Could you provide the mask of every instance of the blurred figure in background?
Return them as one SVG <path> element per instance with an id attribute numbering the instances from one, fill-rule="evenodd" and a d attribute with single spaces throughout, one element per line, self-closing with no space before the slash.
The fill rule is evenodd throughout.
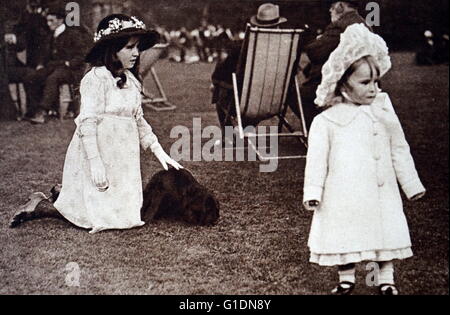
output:
<path id="1" fill-rule="evenodd" d="M 305 51 L 311 63 L 307 69 L 308 71 L 306 79 L 301 88 L 301 94 L 306 124 L 308 130 L 313 119 L 320 111 L 314 103 L 317 88 L 321 81 L 322 77 L 321 73 L 323 64 L 327 61 L 330 55 L 338 45 L 340 40 L 340 36 L 346 29 L 349 26 L 356 23 L 364 23 L 371 31 L 371 29 L 366 23 L 364 18 L 359 15 L 358 11 L 359 1 L 344 0 L 346 1 L 327 0 L 330 4 L 330 14 L 331 22 L 321 34 L 313 41 L 305 47 Z"/>
<path id="2" fill-rule="evenodd" d="M 229 28 L 225 28 L 220 25 L 218 25 L 217 32 L 215 33 L 216 43 L 217 57 L 219 62 L 225 59 L 232 48 L 233 35 L 230 29 Z"/>
<path id="3" fill-rule="evenodd" d="M 6 27 L 7 32 L 4 36 L 4 41 L 5 47 L 4 51 L 5 55 L 5 72 L 7 76 L 9 84 L 14 83 L 18 84 L 22 83 L 26 94 L 28 83 L 25 79 L 27 75 L 34 71 L 31 69 L 26 67 L 26 64 L 18 58 L 18 53 L 24 51 L 26 46 L 23 36 L 16 35 L 17 33 L 14 28 L 10 23 L 6 23 Z M 19 105 L 20 97 L 20 86 L 16 84 L 16 88 L 11 93 L 12 99 L 15 104 L 17 111 L 16 115 L 19 120 L 27 113 L 22 113 Z"/>
<path id="4" fill-rule="evenodd" d="M 0 23 L 0 99 L 2 99 L 2 102 L 0 106 L 0 120 L 13 120 L 17 118 L 17 111 L 12 101 L 9 91 L 8 86 L 7 67 L 6 63 L 7 45 L 6 41 L 7 41 L 6 35 L 7 33 L 4 23 Z M 3 5 L 0 9 L 0 20 L 5 21 L 9 13 Z"/>
<path id="5" fill-rule="evenodd" d="M 164 26 L 156 26 L 155 30 L 159 33 L 160 37 L 160 43 L 162 43 L 166 44 L 170 42 L 170 35 L 168 31 L 166 30 Z"/>
<path id="6" fill-rule="evenodd" d="M 7 32 L 4 37 L 6 45 L 6 71 L 9 83 L 22 83 L 26 94 L 28 107 L 26 113 L 18 113 L 19 117 L 23 116 L 28 119 L 34 115 L 33 108 L 30 109 L 30 99 L 29 92 L 31 87 L 28 79 L 27 81 L 28 76 L 32 75 L 38 65 L 38 61 L 41 56 L 45 54 L 45 43 L 49 41 L 50 31 L 47 25 L 45 16 L 46 12 L 44 8 L 41 0 L 28 0 L 26 7 L 20 15 L 17 21 L 9 21 L 6 25 Z M 25 60 L 20 60 L 17 54 L 20 52 L 25 52 Z M 19 98 L 19 91 L 16 91 L 16 97 Z"/>
<path id="7" fill-rule="evenodd" d="M 47 46 L 47 52 L 39 58 L 39 63 L 35 72 L 26 79 L 30 81 L 29 95 L 30 93 L 30 105 L 35 114 L 30 120 L 33 123 L 45 124 L 45 117 L 48 111 L 53 109 L 59 97 L 59 86 L 66 83 L 71 84 L 77 84 L 79 83 L 85 69 L 84 56 L 90 44 L 90 37 L 87 31 L 80 27 L 69 27 L 65 25 L 65 19 L 66 13 L 65 9 L 58 6 L 49 9 L 47 16 L 47 23 L 52 33 L 51 38 Z"/>
<path id="8" fill-rule="evenodd" d="M 207 35 L 206 37 L 207 31 L 207 22 L 205 18 L 202 18 L 200 27 L 198 28 L 198 32 L 199 50 L 200 48 L 199 54 L 200 60 L 203 62 L 208 62 L 209 51 L 208 50 Z"/>
<path id="9" fill-rule="evenodd" d="M 199 62 L 200 61 L 206 61 L 207 59 L 204 48 L 204 44 L 202 39 L 200 35 L 200 30 L 197 28 L 191 31 L 191 33 L 192 43 L 196 54 L 197 54 Z"/>
<path id="10" fill-rule="evenodd" d="M 190 39 L 186 28 L 184 27 L 182 27 L 179 31 L 178 41 L 179 45 L 180 57 L 180 62 L 186 62 L 186 57 L 187 49 L 190 45 Z"/>
<path id="11" fill-rule="evenodd" d="M 41 56 L 45 54 L 46 47 L 45 43 L 47 43 L 51 36 L 51 32 L 47 24 L 46 17 L 46 10 L 42 1 L 43 0 L 28 0 L 26 8 L 22 14 L 15 28 L 17 35 L 23 38 L 26 52 L 26 64 L 28 67 L 35 68 L 38 66 Z"/>
<path id="12" fill-rule="evenodd" d="M 209 63 L 213 62 L 213 54 L 212 41 L 213 29 L 212 31 L 213 26 L 209 24 L 208 24 L 206 20 L 202 20 L 202 24 L 200 30 L 200 38 L 202 39 L 205 58 L 205 61 Z"/>
<path id="13" fill-rule="evenodd" d="M 430 30 L 426 30 L 423 35 L 422 41 L 421 42 L 421 46 L 416 56 L 416 63 L 419 65 L 433 65 L 435 62 L 436 47 L 435 46 L 434 35 Z"/>
<path id="14" fill-rule="evenodd" d="M 439 63 L 448 63 L 449 61 L 449 36 L 448 32 L 443 34 L 442 34 L 437 51 L 437 55 L 436 57 Z"/>
<path id="15" fill-rule="evenodd" d="M 419 65 L 431 65 L 444 63 L 448 63 L 449 59 L 449 46 L 448 44 L 449 38 L 447 33 L 443 33 L 440 36 L 435 34 L 430 30 L 426 30 L 424 33 L 421 41 L 419 50 L 416 55 L 416 63 Z"/>

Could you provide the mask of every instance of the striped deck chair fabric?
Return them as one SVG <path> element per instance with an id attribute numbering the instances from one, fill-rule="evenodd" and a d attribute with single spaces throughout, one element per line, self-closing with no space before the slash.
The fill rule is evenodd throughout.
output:
<path id="1" fill-rule="evenodd" d="M 249 144 L 256 152 L 261 160 L 296 158 L 304 158 L 306 155 L 293 155 L 270 157 L 265 157 L 258 149 L 252 139 L 265 136 L 296 137 L 305 148 L 307 133 L 301 100 L 298 81 L 296 77 L 292 78 L 293 68 L 297 58 L 301 34 L 304 30 L 296 29 L 273 29 L 253 27 L 248 25 L 246 34 L 248 42 L 247 55 L 240 55 L 245 60 L 245 68 L 242 69 L 243 73 L 239 73 L 239 87 L 236 73 L 233 73 L 233 86 L 239 133 L 240 138 L 247 138 Z M 278 133 L 258 134 L 243 131 L 243 121 L 258 122 L 269 119 L 275 116 L 279 118 Z M 286 102 L 289 86 L 293 81 L 300 118 L 301 130 L 295 131 L 285 117 L 288 105 Z M 283 134 L 282 129 L 283 125 L 290 131 Z"/>
<path id="2" fill-rule="evenodd" d="M 297 51 L 302 30 L 274 29 L 264 29 L 256 27 L 249 27 L 248 32 L 248 48 L 240 102 L 241 116 L 254 120 L 261 121 L 280 114 L 286 99 L 293 68 L 297 55 Z"/>

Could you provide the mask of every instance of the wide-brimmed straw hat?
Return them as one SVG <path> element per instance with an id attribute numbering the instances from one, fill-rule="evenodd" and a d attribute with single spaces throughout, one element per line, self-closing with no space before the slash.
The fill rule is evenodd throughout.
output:
<path id="1" fill-rule="evenodd" d="M 355 62 L 365 56 L 372 56 L 378 64 L 380 71 L 380 77 L 384 76 L 391 67 L 391 62 L 387 45 L 385 41 L 380 36 L 373 33 L 362 23 L 348 26 L 344 33 L 341 34 L 339 45 L 330 55 L 328 59 L 322 68 L 322 80 L 317 89 L 315 102 L 319 107 L 333 105 L 332 103 L 336 96 L 335 93 L 337 84 L 344 74 L 347 69 Z"/>
<path id="2" fill-rule="evenodd" d="M 263 27 L 271 27 L 287 22 L 287 19 L 283 17 L 280 17 L 279 6 L 271 3 L 265 3 L 258 7 L 257 15 L 251 17 L 250 23 L 256 26 Z"/>
<path id="3" fill-rule="evenodd" d="M 142 51 L 149 49 L 159 42 L 159 34 L 153 30 L 147 30 L 145 24 L 134 16 L 129 16 L 122 14 L 114 14 L 106 17 L 99 23 L 97 30 L 94 36 L 94 44 L 86 56 L 85 61 L 91 64 L 103 56 L 105 48 L 114 40 L 125 37 L 140 36 L 139 49 Z"/>

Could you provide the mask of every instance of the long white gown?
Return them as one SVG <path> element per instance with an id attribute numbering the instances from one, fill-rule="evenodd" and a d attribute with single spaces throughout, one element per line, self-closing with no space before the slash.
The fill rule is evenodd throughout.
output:
<path id="1" fill-rule="evenodd" d="M 142 204 L 142 182 L 140 168 L 140 143 L 145 150 L 158 141 L 150 126 L 144 119 L 141 104 L 140 82 L 128 71 L 126 72 L 127 80 L 126 86 L 121 89 L 116 86 L 117 81 L 105 67 L 95 67 L 84 76 L 80 86 L 81 98 L 80 114 L 75 120 L 77 127 L 67 151 L 63 172 L 62 189 L 58 198 L 54 205 L 59 212 L 72 223 L 82 228 L 91 229 L 90 233 L 108 229 L 126 229 L 144 225 L 139 214 Z M 81 137 L 80 128 L 83 124 L 95 122 L 97 129 L 97 143 L 100 156 L 104 163 L 109 184 L 109 188 L 104 192 L 98 191 L 91 180 L 89 165 Z"/>

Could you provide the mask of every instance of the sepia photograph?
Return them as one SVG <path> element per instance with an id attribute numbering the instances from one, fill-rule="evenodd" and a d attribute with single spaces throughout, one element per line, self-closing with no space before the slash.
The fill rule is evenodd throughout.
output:
<path id="1" fill-rule="evenodd" d="M 322 295 L 449 295 L 449 209 L 448 170 L 449 140 L 449 0 L 79 0 L 0 0 L 0 255 L 0 295 L 143 295 L 170 298 L 165 303 L 174 311 L 276 311 L 281 304 L 277 298 Z"/>

